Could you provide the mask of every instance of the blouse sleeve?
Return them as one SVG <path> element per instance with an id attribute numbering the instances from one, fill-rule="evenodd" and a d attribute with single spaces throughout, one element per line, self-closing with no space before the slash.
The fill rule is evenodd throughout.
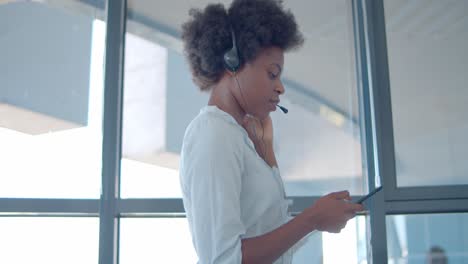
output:
<path id="1" fill-rule="evenodd" d="M 184 151 L 182 161 L 186 193 L 185 204 L 191 228 L 192 237 L 199 259 L 200 263 L 241 263 L 242 258 L 241 245 L 241 239 L 245 233 L 245 228 L 241 218 L 240 200 L 243 159 L 242 154 L 242 137 L 227 124 L 218 124 L 211 120 L 196 133 L 189 145 Z"/>

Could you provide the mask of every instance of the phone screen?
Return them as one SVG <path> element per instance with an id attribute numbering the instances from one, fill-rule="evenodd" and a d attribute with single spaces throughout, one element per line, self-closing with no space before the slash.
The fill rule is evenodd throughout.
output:
<path id="1" fill-rule="evenodd" d="M 382 189 L 382 186 L 379 187 L 375 189 L 371 192 L 365 196 L 363 197 L 362 197 L 356 201 L 356 203 L 361 204 L 366 200 L 371 197 L 375 194 Z"/>

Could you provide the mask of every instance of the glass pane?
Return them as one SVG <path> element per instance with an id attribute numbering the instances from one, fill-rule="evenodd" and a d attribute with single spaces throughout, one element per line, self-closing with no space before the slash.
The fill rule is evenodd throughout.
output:
<path id="1" fill-rule="evenodd" d="M 129 264 L 138 263 L 143 264 L 148 263 L 196 263 L 197 257 L 192 245 L 187 220 L 184 218 L 122 218 L 120 221 L 120 236 L 119 263 L 124 264 Z"/>
<path id="2" fill-rule="evenodd" d="M 181 44 L 177 31 L 178 27 L 174 23 L 169 27 L 165 26 L 160 19 L 168 19 L 169 13 L 172 20 L 176 17 L 173 12 L 179 12 L 185 18 L 189 8 L 188 3 L 178 3 L 174 5 L 163 2 L 172 10 L 157 8 L 163 1 L 130 0 L 128 4 L 128 14 L 125 57 L 125 68 L 123 122 L 123 138 L 121 172 L 121 198 L 178 198 L 182 196 L 180 188 L 178 172 L 180 150 L 185 127 L 207 101 L 207 95 L 199 93 L 192 83 L 189 71 L 182 55 Z"/>
<path id="3" fill-rule="evenodd" d="M 143 198 L 156 197 L 160 198 L 181 197 L 178 175 L 179 151 L 178 142 L 173 137 L 174 130 L 183 129 L 179 123 L 180 119 L 187 110 L 175 112 L 171 109 L 176 107 L 171 103 L 178 103 L 174 100 L 180 91 L 170 91 L 169 87 L 186 88 L 181 84 L 171 84 L 178 81 L 179 77 L 168 78 L 169 68 L 184 66 L 181 62 L 177 66 L 173 66 L 173 62 L 178 59 L 182 60 L 181 55 L 175 53 L 154 40 L 132 33 L 132 24 L 129 20 L 126 38 L 124 95 L 123 122 L 123 138 L 121 172 L 121 197 L 136 197 Z M 135 32 L 139 27 L 135 25 Z"/>
<path id="4" fill-rule="evenodd" d="M 285 1 L 285 5 L 291 8 L 305 37 L 304 46 L 298 50 L 286 54 L 283 82 L 287 85 L 283 101 L 290 111 L 286 116 L 277 111 L 272 114 L 275 127 L 277 157 L 281 172 L 284 179 L 288 195 L 299 196 L 322 195 L 333 191 L 346 189 L 355 195 L 366 193 L 366 180 L 361 149 L 360 118 L 358 102 L 358 94 L 355 77 L 355 66 L 352 24 L 351 2 L 344 0 L 316 1 Z"/>
<path id="5" fill-rule="evenodd" d="M 0 217 L 0 246 L 1 250 L 0 259 L 0 263 L 19 264 L 41 263 L 56 264 L 71 263 L 69 264 L 98 263 L 99 237 L 99 219 L 82 217 L 78 218 L 66 217 Z"/>
<path id="6" fill-rule="evenodd" d="M 397 185 L 401 187 L 468 184 L 468 164 L 466 160 L 468 153 L 468 119 L 466 115 L 468 108 L 468 89 L 467 82 L 468 54 L 466 50 L 468 43 L 468 0 L 442 1 L 420 1 L 384 0 L 392 106 L 397 176 Z"/>
<path id="7" fill-rule="evenodd" d="M 288 195 L 319 195 L 346 188 L 356 195 L 365 193 L 365 179 L 363 175 L 358 101 L 355 74 L 350 2 L 345 0 L 327 1 L 286 1 L 284 5 L 294 13 L 306 39 L 305 44 L 300 50 L 287 53 L 283 82 L 287 90 L 282 101 L 289 110 L 287 116 L 277 111 L 272 114 L 275 130 L 275 149 L 281 173 L 284 179 Z M 204 7 L 206 3 L 199 1 L 173 4 L 164 2 L 165 9 L 157 8 L 163 1 L 130 0 L 127 25 L 123 138 L 122 178 L 121 197 L 181 197 L 178 179 L 178 162 L 185 128 L 207 102 L 209 94 L 203 93 L 193 84 L 188 66 L 182 54 L 182 44 L 179 38 L 181 24 L 188 19 L 188 10 L 192 7 Z"/>
<path id="8" fill-rule="evenodd" d="M 453 264 L 461 264 L 468 263 L 468 214 L 464 213 L 462 214 L 438 214 L 416 215 L 405 215 L 387 216 L 387 241 L 389 264 L 444 264 L 448 263 Z"/>
<path id="9" fill-rule="evenodd" d="M 363 264 L 367 263 L 366 221 L 365 216 L 358 216 L 348 222 L 346 227 L 338 234 L 326 233 L 312 233 L 303 245 L 299 246 L 293 257 L 293 264 L 325 264 L 348 263 L 352 263 Z"/>
<path id="10" fill-rule="evenodd" d="M 134 263 L 137 259 L 140 264 L 149 263 L 196 263 L 198 259 L 192 245 L 187 220 L 183 218 L 122 218 L 120 224 L 120 263 L 125 264 Z M 361 216 L 349 221 L 345 229 L 342 230 L 340 234 L 320 233 L 313 233 L 305 240 L 299 244 L 293 258 L 293 264 L 325 264 L 348 263 L 366 263 L 366 222 L 364 216 Z M 340 254 L 336 254 L 336 248 L 340 248 Z"/>
<path id="11" fill-rule="evenodd" d="M 0 159 L 3 163 L 0 167 L 0 197 L 63 198 L 95 198 L 99 196 L 101 170 L 103 66 L 105 31 L 105 22 L 99 19 L 104 11 L 78 1 L 71 2 L 51 1 L 55 4 L 40 3 L 35 1 L 8 1 L 0 6 L 0 78 L 1 82 L 0 97 Z"/>

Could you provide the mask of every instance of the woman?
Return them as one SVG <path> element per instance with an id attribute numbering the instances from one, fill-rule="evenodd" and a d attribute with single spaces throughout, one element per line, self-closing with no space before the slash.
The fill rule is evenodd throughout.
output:
<path id="1" fill-rule="evenodd" d="M 321 198 L 313 205 L 291 220 L 287 213 L 288 206 L 273 149 L 273 131 L 270 112 L 275 110 L 281 96 L 285 91 L 280 79 L 284 62 L 283 53 L 300 46 L 303 41 L 292 13 L 284 10 L 280 1 L 268 0 L 234 0 L 227 11 L 222 4 L 210 4 L 203 10 L 190 10 L 191 19 L 183 25 L 183 38 L 186 54 L 195 83 L 204 91 L 211 91 L 208 104 L 189 125 L 185 134 L 181 157 L 180 174 L 184 205 L 187 215 L 195 249 L 201 263 L 291 263 L 291 247 L 313 230 L 339 232 L 357 212 L 363 210 L 362 206 L 348 202 L 350 198 L 348 191 L 332 193 Z"/>

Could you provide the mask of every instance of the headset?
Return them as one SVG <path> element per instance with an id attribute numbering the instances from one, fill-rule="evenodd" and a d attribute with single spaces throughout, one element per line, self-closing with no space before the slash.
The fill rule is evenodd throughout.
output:
<path id="1" fill-rule="evenodd" d="M 231 72 L 235 73 L 240 67 L 240 58 L 239 58 L 235 35 L 233 30 L 231 29 L 232 48 L 225 53 L 223 57 L 224 61 L 225 68 Z"/>
<path id="2" fill-rule="evenodd" d="M 240 62 L 240 58 L 238 50 L 236 43 L 236 40 L 234 32 L 231 27 L 230 31 L 231 33 L 232 44 L 232 48 L 230 49 L 225 53 L 224 54 L 223 59 L 224 65 L 226 69 L 233 73 L 236 73 L 238 69 L 239 69 L 241 64 Z M 278 105 L 277 105 L 282 111 L 284 114 L 288 113 L 288 109 L 282 106 Z M 236 77 L 236 79 L 240 90 L 240 87 L 238 82 Z"/>

